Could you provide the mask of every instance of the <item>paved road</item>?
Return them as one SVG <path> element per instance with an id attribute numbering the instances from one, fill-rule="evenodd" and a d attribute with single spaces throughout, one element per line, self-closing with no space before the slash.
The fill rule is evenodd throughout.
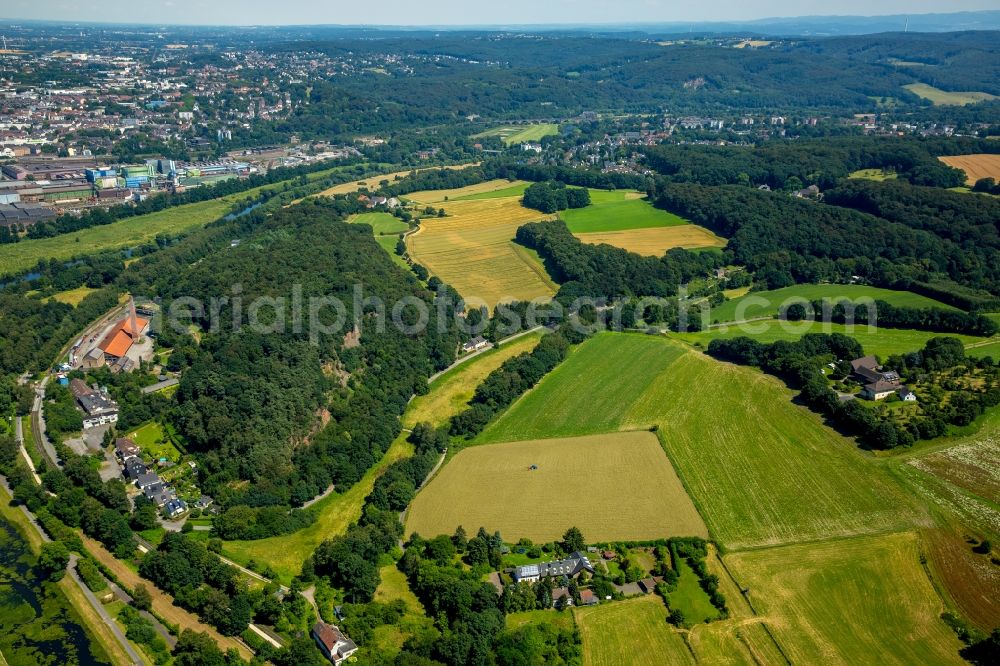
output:
<path id="1" fill-rule="evenodd" d="M 115 637 L 129 656 L 133 664 L 146 666 L 147 662 L 135 651 L 117 624 L 104 607 L 80 578 L 76 569 L 78 557 L 74 552 L 70 557 L 68 572 L 70 576 L 78 586 L 102 620 L 110 629 Z"/>
<path id="2" fill-rule="evenodd" d="M 495 348 L 497 346 L 490 342 L 487 347 L 456 359 L 450 366 L 428 378 L 428 383 L 431 383 L 439 377 L 456 367 L 474 358 Z M 513 341 L 519 338 L 545 328 L 544 326 L 538 326 L 518 333 L 503 339 L 497 343 L 501 347 L 505 344 Z"/>
<path id="3" fill-rule="evenodd" d="M 138 613 L 150 622 L 155 630 L 171 649 L 176 645 L 177 640 L 156 617 L 147 611 L 142 610 Z M 133 600 L 132 596 L 122 588 L 112 581 L 105 579 L 110 589 L 115 596 L 126 604 L 131 605 Z"/>
<path id="4" fill-rule="evenodd" d="M 46 436 L 46 430 L 44 418 L 43 406 L 47 384 L 51 377 L 50 375 L 46 375 L 36 388 L 36 393 L 32 415 L 36 444 L 41 444 L 42 448 L 40 449 L 53 467 L 60 467 L 58 456 L 52 444 Z"/>

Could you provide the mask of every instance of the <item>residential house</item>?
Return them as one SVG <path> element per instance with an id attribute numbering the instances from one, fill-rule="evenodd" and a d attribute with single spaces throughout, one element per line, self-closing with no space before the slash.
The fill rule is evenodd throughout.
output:
<path id="1" fill-rule="evenodd" d="M 166 502 L 164 506 L 164 513 L 170 518 L 174 518 L 184 513 L 187 509 L 186 503 L 180 499 L 173 499 Z"/>
<path id="2" fill-rule="evenodd" d="M 646 594 L 650 594 L 654 592 L 656 585 L 658 581 L 654 577 L 638 580 L 638 585 L 640 589 Z"/>
<path id="3" fill-rule="evenodd" d="M 898 389 L 897 393 L 901 400 L 908 402 L 916 402 L 917 398 L 916 394 L 907 387 L 903 386 Z"/>
<path id="4" fill-rule="evenodd" d="M 358 650 L 357 645 L 351 640 L 336 626 L 320 621 L 315 624 L 312 629 L 312 637 L 324 655 L 328 659 L 336 666 L 342 663 Z"/>
<path id="5" fill-rule="evenodd" d="M 170 502 L 177 499 L 177 495 L 171 487 L 161 483 L 152 486 L 146 487 L 143 491 L 144 496 L 158 507 L 163 507 Z"/>
<path id="6" fill-rule="evenodd" d="M 519 566 L 514 569 L 513 576 L 514 582 L 536 582 L 542 578 L 564 576 L 571 578 L 575 577 L 584 571 L 594 574 L 594 568 L 589 559 L 584 553 L 578 551 L 571 554 L 567 559 Z"/>
<path id="7" fill-rule="evenodd" d="M 898 390 L 898 385 L 887 381 L 879 380 L 865 386 L 862 391 L 862 396 L 868 399 L 877 401 L 887 398 Z"/>
<path id="8" fill-rule="evenodd" d="M 462 352 L 468 353 L 485 349 L 490 343 L 482 336 L 477 336 L 462 345 Z"/>
<path id="9" fill-rule="evenodd" d="M 898 373 L 890 370 L 885 372 L 874 356 L 867 356 L 850 361 L 854 377 L 864 384 L 868 384 L 875 383 L 880 381 L 893 384 L 898 386 L 900 381 Z"/>
<path id="10" fill-rule="evenodd" d="M 553 606 L 557 608 L 569 606 L 573 606 L 573 598 L 567 587 L 557 587 L 552 590 L 551 594 Z"/>
<path id="11" fill-rule="evenodd" d="M 136 482 L 140 477 L 149 473 L 149 470 L 142 460 L 137 457 L 133 457 L 126 461 L 123 468 L 123 473 L 126 478 L 131 481 Z"/>
<path id="12" fill-rule="evenodd" d="M 156 473 L 152 472 L 146 472 L 148 473 L 141 474 L 136 478 L 135 485 L 141 490 L 159 485 L 163 485 L 162 481 Z"/>
<path id="13" fill-rule="evenodd" d="M 135 458 L 141 455 L 141 450 L 132 440 L 125 438 L 117 438 L 115 444 L 115 454 L 119 461 L 124 464 L 130 459 Z"/>
<path id="14" fill-rule="evenodd" d="M 585 606 L 589 606 L 597 604 L 599 600 L 596 594 L 592 590 L 588 589 L 580 590 L 580 598 L 581 604 Z"/>

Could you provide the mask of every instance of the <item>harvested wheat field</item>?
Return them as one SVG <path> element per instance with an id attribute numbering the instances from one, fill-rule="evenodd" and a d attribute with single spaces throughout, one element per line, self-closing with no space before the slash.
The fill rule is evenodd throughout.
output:
<path id="1" fill-rule="evenodd" d="M 581 241 L 592 244 L 609 244 L 641 255 L 658 256 L 673 248 L 695 249 L 704 248 L 720 248 L 726 246 L 726 240 L 699 226 L 687 224 L 677 226 L 575 234 Z"/>
<path id="2" fill-rule="evenodd" d="M 967 176 L 967 184 L 971 186 L 981 179 L 991 177 L 1000 182 L 1000 154 L 973 154 L 969 155 L 938 157 L 939 160 L 952 167 L 963 170 Z"/>
<path id="3" fill-rule="evenodd" d="M 460 199 L 481 198 L 485 195 L 496 194 L 499 198 L 509 192 L 509 196 L 519 199 L 525 187 L 529 184 L 525 181 L 512 181 L 505 179 L 496 179 L 464 187 L 438 190 L 426 190 L 413 193 L 402 197 L 420 204 L 439 204 Z"/>
<path id="4" fill-rule="evenodd" d="M 460 524 L 471 534 L 483 526 L 491 533 L 497 529 L 508 542 L 527 537 L 539 543 L 559 538 L 571 525 L 580 528 L 588 541 L 643 540 L 679 536 L 708 536 L 705 525 L 684 489 L 656 436 L 647 430 L 580 437 L 512 442 L 472 447 L 459 452 L 416 497 L 410 507 L 406 528 L 407 535 L 417 532 L 425 537 L 453 533 Z"/>
<path id="5" fill-rule="evenodd" d="M 381 180 L 388 180 L 391 184 L 398 180 L 418 172 L 436 169 L 442 169 L 459 170 L 475 166 L 474 164 L 461 164 L 442 167 L 436 167 L 417 169 L 413 169 L 369 176 L 369 177 L 337 185 L 327 189 L 314 196 L 331 196 L 352 193 L 364 186 L 373 191 L 378 190 Z"/>
<path id="6" fill-rule="evenodd" d="M 470 187 L 456 190 L 414 194 L 411 198 L 422 203 L 435 203 L 447 212 L 446 218 L 424 218 L 419 230 L 407 238 L 408 251 L 413 260 L 456 289 L 470 304 L 481 303 L 493 308 L 499 302 L 510 300 L 527 300 L 552 297 L 557 288 L 535 253 L 513 242 L 517 228 L 527 223 L 552 217 L 521 206 L 519 196 L 446 202 L 431 197 L 443 197 L 449 191 L 459 196 L 476 193 Z"/>

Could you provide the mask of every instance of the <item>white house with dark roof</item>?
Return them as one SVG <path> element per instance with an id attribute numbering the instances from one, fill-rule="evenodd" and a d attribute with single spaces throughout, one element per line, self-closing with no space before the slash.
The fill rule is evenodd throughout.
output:
<path id="1" fill-rule="evenodd" d="M 312 637 L 324 655 L 328 659 L 336 666 L 342 663 L 358 650 L 358 646 L 336 626 L 320 621 L 315 624 L 312 629 Z"/>
<path id="2" fill-rule="evenodd" d="M 584 571 L 594 574 L 594 568 L 586 554 L 578 551 L 573 553 L 566 559 L 514 567 L 513 580 L 518 583 L 523 582 L 533 583 L 543 578 L 565 576 L 572 578 L 577 576 Z"/>

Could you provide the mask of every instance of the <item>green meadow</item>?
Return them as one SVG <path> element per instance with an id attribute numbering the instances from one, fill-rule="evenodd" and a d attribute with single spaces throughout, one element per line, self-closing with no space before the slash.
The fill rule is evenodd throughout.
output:
<path id="1" fill-rule="evenodd" d="M 695 333 L 670 334 L 669 336 L 705 349 L 712 339 L 729 339 L 745 335 L 765 344 L 781 340 L 795 341 L 808 333 L 841 333 L 854 338 L 861 343 L 867 353 L 872 353 L 884 358 L 894 354 L 905 353 L 922 349 L 929 339 L 946 335 L 941 333 L 906 329 L 893 329 L 881 327 L 869 328 L 866 324 L 849 327 L 845 325 L 819 322 L 791 322 L 775 319 L 771 319 L 735 325 L 724 325 Z M 966 345 L 988 342 L 988 338 L 957 334 L 946 334 L 964 341 Z M 972 347 L 970 352 L 981 347 Z"/>
<path id="2" fill-rule="evenodd" d="M 690 222 L 674 214 L 656 208 L 637 192 L 624 190 L 609 191 L 590 189 L 591 204 L 584 208 L 561 211 L 558 216 L 564 220 L 572 233 L 586 233 L 663 227 L 684 225 Z"/>
<path id="3" fill-rule="evenodd" d="M 958 309 L 934 299 L 910 292 L 893 290 L 863 285 L 817 284 L 802 284 L 775 290 L 752 292 L 742 297 L 730 300 L 712 308 L 710 318 L 713 323 L 721 323 L 770 316 L 778 316 L 780 305 L 798 302 L 810 302 L 824 299 L 857 301 L 861 299 L 881 300 L 898 307 Z"/>
<path id="4" fill-rule="evenodd" d="M 525 190 L 531 183 L 525 182 L 521 182 L 501 189 L 464 195 L 449 200 L 454 201 L 481 200 L 519 196 L 523 196 Z"/>
<path id="5" fill-rule="evenodd" d="M 823 425 L 818 416 L 792 402 L 793 393 L 775 379 L 753 369 L 723 364 L 661 336 L 601 333 L 576 348 L 567 359 L 488 428 L 475 443 L 570 436 L 655 427 L 671 461 L 709 528 L 710 536 L 730 550 L 897 529 L 911 526 L 921 513 L 892 478 L 848 440 Z"/>

